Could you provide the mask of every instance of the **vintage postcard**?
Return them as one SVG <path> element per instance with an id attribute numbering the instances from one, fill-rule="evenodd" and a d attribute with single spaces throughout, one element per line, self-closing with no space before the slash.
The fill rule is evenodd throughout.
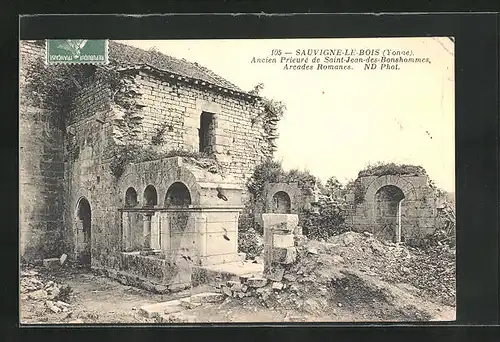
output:
<path id="1" fill-rule="evenodd" d="M 98 40 L 82 39 L 20 41 L 20 320 L 22 324 L 79 324 L 120 323 L 175 324 L 179 323 L 398 322 L 454 321 L 456 304 L 455 227 L 455 124 L 454 37 L 206 40 Z"/>

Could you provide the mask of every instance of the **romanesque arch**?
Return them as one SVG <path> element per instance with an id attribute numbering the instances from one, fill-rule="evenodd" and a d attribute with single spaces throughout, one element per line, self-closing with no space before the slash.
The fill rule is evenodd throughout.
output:
<path id="1" fill-rule="evenodd" d="M 165 198 L 165 207 L 176 206 L 189 206 L 191 203 L 191 197 L 190 192 L 186 185 L 179 181 L 173 183 L 168 189 Z"/>
<path id="2" fill-rule="evenodd" d="M 153 207 L 157 205 L 158 203 L 158 197 L 156 189 L 153 185 L 149 185 L 145 188 L 143 197 L 144 199 L 143 206 L 148 207 Z"/>
<path id="3" fill-rule="evenodd" d="M 79 263 L 85 266 L 90 266 L 91 262 L 91 232 L 92 220 L 91 207 L 89 201 L 84 197 L 80 197 L 80 199 L 78 200 L 75 212 L 76 237 L 76 241 L 75 245 L 76 249 L 76 256 Z"/>
<path id="4" fill-rule="evenodd" d="M 125 195 L 125 207 L 130 208 L 134 207 L 138 205 L 138 198 L 136 190 L 132 187 L 129 187 L 126 192 Z"/>

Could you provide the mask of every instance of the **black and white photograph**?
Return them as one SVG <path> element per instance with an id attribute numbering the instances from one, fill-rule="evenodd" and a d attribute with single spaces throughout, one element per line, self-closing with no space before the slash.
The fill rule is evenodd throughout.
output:
<path id="1" fill-rule="evenodd" d="M 456 321 L 455 105 L 455 37 L 442 36 L 419 37 L 252 39 L 174 39 L 156 40 L 70 39 L 20 40 L 19 45 L 19 178 L 20 324 L 124 324 L 344 322 L 403 322 Z"/>

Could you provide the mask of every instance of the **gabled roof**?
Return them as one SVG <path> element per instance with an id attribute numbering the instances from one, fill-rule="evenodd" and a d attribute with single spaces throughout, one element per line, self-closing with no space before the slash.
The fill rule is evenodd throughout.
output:
<path id="1" fill-rule="evenodd" d="M 114 41 L 109 41 L 109 59 L 123 66 L 131 66 L 148 65 L 160 70 L 169 72 L 205 82 L 240 93 L 247 93 L 235 85 L 216 74 L 210 70 L 198 64 L 166 55 L 157 51 L 148 51 Z"/>

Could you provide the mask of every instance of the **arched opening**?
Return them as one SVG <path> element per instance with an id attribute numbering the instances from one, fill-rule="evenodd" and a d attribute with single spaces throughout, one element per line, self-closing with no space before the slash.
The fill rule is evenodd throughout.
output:
<path id="1" fill-rule="evenodd" d="M 402 202 L 405 197 L 403 192 L 399 187 L 392 185 L 387 185 L 380 188 L 375 195 L 375 213 L 378 231 L 374 232 L 377 237 L 395 242 L 405 241 L 401 233 Z"/>
<path id="2" fill-rule="evenodd" d="M 148 185 L 144 191 L 144 206 L 147 207 L 152 207 L 157 205 L 157 192 L 154 186 L 150 185 Z"/>
<path id="3" fill-rule="evenodd" d="M 86 198 L 82 197 L 79 201 L 77 207 L 76 218 L 77 224 L 76 230 L 77 238 L 77 242 L 76 246 L 77 250 L 77 258 L 81 264 L 86 266 L 90 266 L 91 262 L 91 209 L 90 204 Z"/>
<path id="4" fill-rule="evenodd" d="M 126 190 L 125 199 L 125 207 L 129 208 L 137 206 L 138 203 L 137 194 L 136 190 L 132 187 L 131 187 Z"/>
<path id="5" fill-rule="evenodd" d="M 167 191 L 165 199 L 165 206 L 189 206 L 191 203 L 191 198 L 190 193 L 187 187 L 181 182 L 176 182 L 171 185 Z"/>
<path id="6" fill-rule="evenodd" d="M 273 196 L 273 208 L 272 212 L 275 213 L 286 214 L 290 214 L 291 212 L 291 202 L 290 197 L 286 192 L 282 191 L 277 191 Z"/>

